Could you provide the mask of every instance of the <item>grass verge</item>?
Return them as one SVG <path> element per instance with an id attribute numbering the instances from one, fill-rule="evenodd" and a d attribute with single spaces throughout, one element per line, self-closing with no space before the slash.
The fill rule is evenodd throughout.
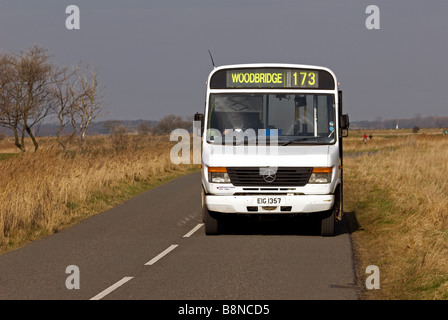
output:
<path id="1" fill-rule="evenodd" d="M 438 135 L 410 135 L 380 139 L 375 142 L 378 152 L 346 158 L 344 162 L 344 210 L 357 218 L 355 223 L 351 222 L 353 239 L 359 259 L 360 286 L 364 286 L 365 280 L 370 275 L 364 273 L 368 265 L 378 265 L 380 272 L 380 290 L 363 290 L 362 299 L 423 300 L 448 298 L 448 184 L 443 173 L 448 171 L 448 138 Z M 359 144 L 358 140 L 346 143 Z"/>

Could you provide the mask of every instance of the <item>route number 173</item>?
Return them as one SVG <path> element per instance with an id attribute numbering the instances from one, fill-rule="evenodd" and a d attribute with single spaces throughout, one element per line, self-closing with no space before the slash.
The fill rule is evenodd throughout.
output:
<path id="1" fill-rule="evenodd" d="M 300 71 L 302 72 L 294 72 L 293 75 L 294 86 L 305 87 L 311 86 L 315 86 L 316 84 L 316 73 L 314 72 L 306 72 Z"/>

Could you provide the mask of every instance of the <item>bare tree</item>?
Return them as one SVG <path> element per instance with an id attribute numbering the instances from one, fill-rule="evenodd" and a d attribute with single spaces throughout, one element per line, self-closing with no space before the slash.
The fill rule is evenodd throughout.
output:
<path id="1" fill-rule="evenodd" d="M 80 94 L 76 102 L 77 105 L 76 110 L 79 123 L 79 133 L 82 141 L 86 140 L 85 139 L 86 132 L 89 126 L 94 119 L 99 116 L 103 108 L 102 104 L 103 96 L 99 96 L 99 86 L 96 77 L 96 72 L 87 65 L 86 71 L 82 71 L 78 69 L 74 71 L 77 76 L 78 83 L 80 90 Z"/>
<path id="2" fill-rule="evenodd" d="M 51 114 L 55 114 L 59 122 L 58 141 L 64 150 L 67 145 L 78 132 L 83 142 L 87 130 L 92 121 L 99 115 L 102 108 L 102 98 L 99 94 L 99 88 L 96 72 L 88 66 L 84 69 L 79 65 L 69 72 L 67 68 L 59 69 L 50 59 L 47 50 L 39 46 L 34 46 L 17 54 L 0 53 L 0 126 L 7 127 L 13 131 L 15 139 L 15 144 L 23 153 L 25 149 L 25 136 L 29 135 L 34 145 L 34 149 L 38 150 L 38 144 L 32 127 L 38 127 L 44 118 Z M 63 130 L 69 123 L 72 127 L 71 134 L 64 139 L 62 138 Z"/>
<path id="3" fill-rule="evenodd" d="M 5 53 L 2 53 L 0 59 L 0 125 L 13 130 L 15 138 L 15 144 L 20 150 L 24 151 L 24 130 L 20 140 L 19 137 L 19 127 L 21 119 L 21 113 L 17 106 L 17 96 L 14 91 L 15 86 L 13 82 L 15 70 L 12 61 L 11 56 Z"/>
<path id="4" fill-rule="evenodd" d="M 13 74 L 13 69 L 10 57 L 7 53 L 1 53 L 0 56 L 0 125 L 12 129 L 17 128 L 20 119 L 20 115 L 18 112 L 14 112 L 13 105 L 10 100 L 10 96 L 12 89 L 11 79 Z"/>
<path id="5" fill-rule="evenodd" d="M 96 73 L 88 66 L 84 71 L 79 64 L 70 71 L 66 68 L 55 74 L 54 83 L 54 88 L 53 93 L 57 102 L 55 109 L 55 113 L 58 119 L 59 128 L 57 134 L 58 142 L 64 150 L 68 143 L 74 138 L 76 134 L 79 134 L 82 142 L 84 141 L 87 129 L 93 120 L 99 115 L 102 108 L 102 97 L 99 96 L 98 84 L 96 78 Z M 63 136 L 63 130 L 69 123 L 71 126 L 71 132 L 67 136 Z"/>
<path id="6" fill-rule="evenodd" d="M 40 123 L 52 110 L 53 96 L 51 93 L 52 77 L 55 71 L 55 65 L 49 61 L 49 56 L 46 49 L 38 46 L 34 46 L 29 49 L 21 52 L 19 55 L 13 54 L 3 54 L 1 58 L 0 74 L 2 78 L 0 81 L 1 88 L 0 115 L 1 115 L 0 124 L 13 130 L 15 139 L 15 144 L 23 153 L 25 150 L 25 144 L 24 139 L 26 134 L 30 137 L 34 145 L 36 151 L 38 148 L 38 143 L 32 130 L 33 126 Z"/>
<path id="7" fill-rule="evenodd" d="M 74 90 L 75 85 L 74 82 L 74 72 L 69 72 L 67 68 L 63 68 L 61 71 L 54 74 L 53 82 L 54 84 L 53 89 L 53 93 L 55 100 L 55 105 L 54 112 L 58 120 L 57 140 L 60 146 L 65 150 L 67 146 L 72 140 L 76 134 L 77 130 L 76 117 L 76 109 L 78 96 Z M 63 130 L 69 123 L 71 126 L 71 133 L 66 136 L 63 135 Z"/>

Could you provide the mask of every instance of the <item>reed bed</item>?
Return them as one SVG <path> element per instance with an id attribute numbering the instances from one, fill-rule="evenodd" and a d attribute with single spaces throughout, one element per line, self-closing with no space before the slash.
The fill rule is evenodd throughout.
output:
<path id="1" fill-rule="evenodd" d="M 63 151 L 53 139 L 47 139 L 41 143 L 41 147 L 35 152 L 21 154 L 15 157 L 0 161 L 0 252 L 4 252 L 30 240 L 56 232 L 79 218 L 102 210 L 123 200 L 123 189 L 128 189 L 140 185 L 139 191 L 163 180 L 170 177 L 190 172 L 198 165 L 173 165 L 170 159 L 170 151 L 173 144 L 166 136 L 127 136 L 120 136 L 120 141 L 113 137 L 90 137 L 82 147 L 76 146 Z"/>

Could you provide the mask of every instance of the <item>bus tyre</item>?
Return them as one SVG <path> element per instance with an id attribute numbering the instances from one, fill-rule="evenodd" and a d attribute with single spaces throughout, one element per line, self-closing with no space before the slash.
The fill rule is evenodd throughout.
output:
<path id="1" fill-rule="evenodd" d="M 321 221 L 321 236 L 332 236 L 334 235 L 335 217 L 335 210 L 331 210 Z"/>
<path id="2" fill-rule="evenodd" d="M 202 208 L 205 227 L 205 234 L 208 235 L 218 235 L 219 233 L 219 221 L 211 215 L 209 210 L 207 209 L 205 205 L 204 204 Z"/>
<path id="3" fill-rule="evenodd" d="M 342 201 L 341 203 L 342 196 L 341 192 L 341 188 L 338 186 L 335 193 L 335 202 L 332 209 L 326 213 L 326 214 L 323 219 L 322 217 L 321 224 L 321 236 L 332 236 L 334 235 L 335 223 L 337 218 L 340 214 L 342 209 L 341 207 Z"/>

